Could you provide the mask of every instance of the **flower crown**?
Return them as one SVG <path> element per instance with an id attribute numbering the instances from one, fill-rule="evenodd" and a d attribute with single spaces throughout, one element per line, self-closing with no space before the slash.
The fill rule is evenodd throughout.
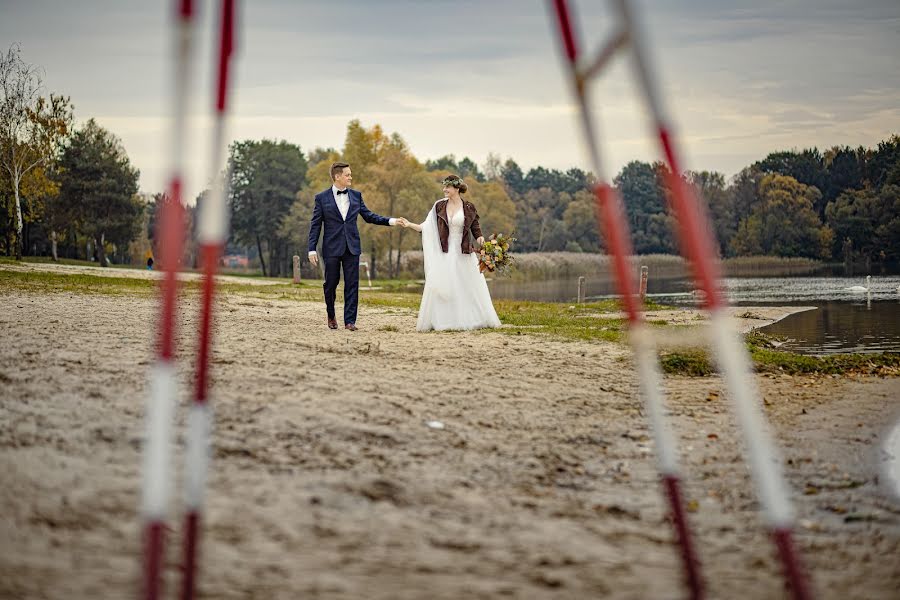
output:
<path id="1" fill-rule="evenodd" d="M 463 183 L 462 179 L 456 176 L 449 176 L 445 177 L 441 183 L 442 186 L 450 186 L 459 188 Z"/>

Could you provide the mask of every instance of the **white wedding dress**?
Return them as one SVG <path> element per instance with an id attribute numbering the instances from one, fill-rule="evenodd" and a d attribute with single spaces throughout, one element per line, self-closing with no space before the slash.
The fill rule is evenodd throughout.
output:
<path id="1" fill-rule="evenodd" d="M 452 216 L 448 214 L 449 224 L 448 253 L 442 251 L 438 232 L 436 210 L 433 206 L 422 226 L 423 253 L 426 281 L 418 316 L 417 331 L 442 330 L 460 330 L 493 327 L 499 327 L 501 323 L 493 306 L 485 278 L 479 271 L 476 254 L 462 254 L 461 247 L 464 223 L 464 215 L 462 209 Z"/>

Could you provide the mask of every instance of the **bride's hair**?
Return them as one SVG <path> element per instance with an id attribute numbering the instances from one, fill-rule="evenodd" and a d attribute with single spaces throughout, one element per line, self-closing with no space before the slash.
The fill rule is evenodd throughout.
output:
<path id="1" fill-rule="evenodd" d="M 455 174 L 451 174 L 444 178 L 442 182 L 442 186 L 448 186 L 457 188 L 462 195 L 467 192 L 468 187 L 462 179 L 462 178 Z"/>

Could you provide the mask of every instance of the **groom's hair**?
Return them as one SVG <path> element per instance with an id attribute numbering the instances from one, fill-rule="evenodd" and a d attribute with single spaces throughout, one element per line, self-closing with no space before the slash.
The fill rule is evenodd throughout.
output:
<path id="1" fill-rule="evenodd" d="M 332 180 L 334 181 L 337 175 L 342 173 L 343 169 L 349 167 L 350 165 L 344 162 L 334 162 L 331 166 L 330 172 Z"/>

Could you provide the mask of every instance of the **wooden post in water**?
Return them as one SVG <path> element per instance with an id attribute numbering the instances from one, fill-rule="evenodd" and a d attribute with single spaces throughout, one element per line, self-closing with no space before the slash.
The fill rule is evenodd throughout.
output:
<path id="1" fill-rule="evenodd" d="M 640 296 L 642 300 L 645 296 L 647 291 L 648 279 L 648 266 L 641 266 L 640 273 Z"/>
<path id="2" fill-rule="evenodd" d="M 585 276 L 579 276 L 578 280 L 577 303 L 581 304 L 585 302 Z"/>
<path id="3" fill-rule="evenodd" d="M 293 283 L 298 284 L 301 282 L 300 259 L 299 255 L 293 255 Z"/>

